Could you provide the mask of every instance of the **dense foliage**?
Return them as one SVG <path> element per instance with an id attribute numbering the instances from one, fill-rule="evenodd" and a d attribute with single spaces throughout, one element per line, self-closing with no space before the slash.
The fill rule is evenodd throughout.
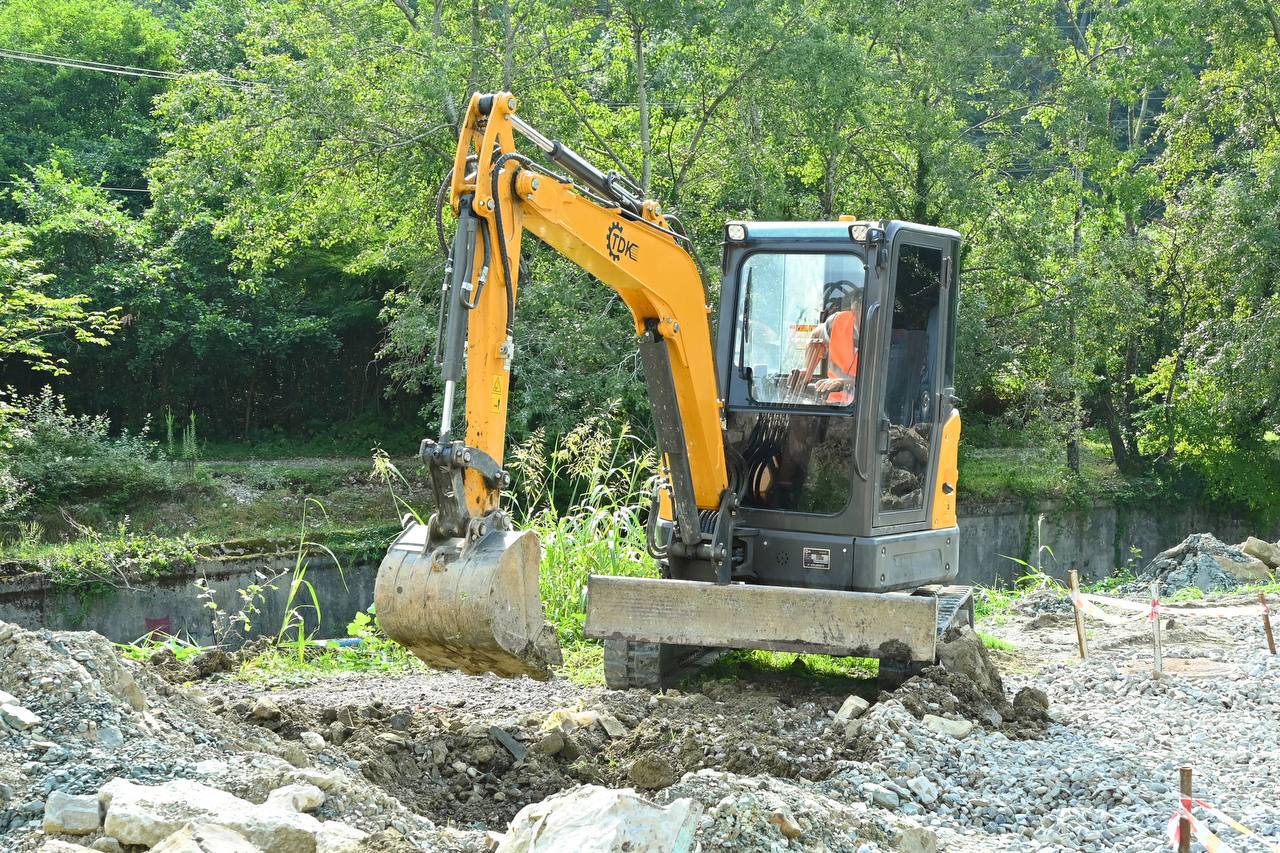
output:
<path id="1" fill-rule="evenodd" d="M 977 436 L 993 442 L 1051 442 L 1072 462 L 1085 434 L 1102 435 L 1121 471 L 1193 479 L 1214 493 L 1264 507 L 1280 495 L 1280 290 L 1280 11 L 1272 0 L 986 0 L 873 0 L 856 8 L 829 0 L 690 0 L 427 2 L 420 0 L 9 1 L 0 6 L 0 48 L 181 72 L 170 81 L 0 59 L 0 161 L 8 189 L 0 238 L 0 329 L 8 337 L 21 287 L 71 315 L 39 332 L 38 344 L 77 375 L 59 387 L 73 405 L 136 427 L 149 412 L 196 410 L 218 436 L 247 438 L 266 430 L 337 429 L 354 418 L 435 418 L 438 394 L 431 358 L 441 261 L 433 220 L 436 190 L 452 156 L 454 124 L 471 90 L 511 89 L 531 122 L 634 180 L 688 224 L 711 271 L 725 218 L 813 219 L 847 213 L 947 225 L 964 233 L 959 391 Z M 613 401 L 637 424 L 647 419 L 626 310 L 584 275 L 530 242 L 517 337 L 513 433 L 559 435 Z M 7 380 L 31 390 L 38 385 L 17 353 L 0 351 Z M 118 306 L 120 327 L 108 347 L 89 346 L 109 317 Z"/>

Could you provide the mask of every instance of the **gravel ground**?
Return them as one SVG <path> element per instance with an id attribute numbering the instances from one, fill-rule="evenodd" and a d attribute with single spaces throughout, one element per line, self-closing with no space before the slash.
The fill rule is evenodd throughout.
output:
<path id="1" fill-rule="evenodd" d="M 635 788 L 661 804 L 689 797 L 699 812 L 695 841 L 699 850 L 948 851 L 1145 851 L 1161 848 L 1182 763 L 1194 767 L 1196 793 L 1277 844 L 1280 838 L 1280 661 L 1266 653 L 1259 619 L 1208 620 L 1176 615 L 1164 627 L 1165 677 L 1152 679 L 1150 625 L 1144 618 L 1090 623 L 1090 660 L 1080 664 L 1069 603 L 1044 590 L 978 627 L 1014 647 L 991 655 L 1003 674 L 1003 685 L 931 670 L 893 694 L 878 694 L 867 680 L 821 681 L 796 671 L 714 680 L 658 696 L 571 684 L 430 673 L 401 677 L 329 677 L 302 688 L 212 679 L 179 688 L 159 680 L 154 669 L 123 660 L 97 635 L 26 632 L 0 624 L 0 688 L 40 719 L 30 728 L 0 723 L 0 850 L 33 851 L 42 842 L 41 816 L 51 792 L 89 793 L 116 776 L 146 783 L 190 777 L 258 803 L 282 782 L 325 780 L 329 796 L 317 814 L 372 833 L 391 828 L 408 839 L 406 850 L 485 850 L 484 830 L 501 831 L 520 808 L 584 783 Z M 1211 824 L 1238 852 L 1268 849 L 1218 824 Z M 859 716 L 850 694 L 874 703 Z M 1249 601 L 1237 595 L 1209 602 L 1228 605 Z"/>

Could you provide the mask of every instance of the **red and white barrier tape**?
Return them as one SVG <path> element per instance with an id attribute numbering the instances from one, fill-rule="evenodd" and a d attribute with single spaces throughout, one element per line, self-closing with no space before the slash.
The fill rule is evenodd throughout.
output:
<path id="1" fill-rule="evenodd" d="M 1269 841 L 1204 800 L 1197 799 L 1189 800 L 1179 797 L 1180 801 L 1169 821 L 1166 832 L 1171 846 L 1177 847 L 1180 836 L 1180 820 L 1184 817 L 1188 819 L 1193 836 L 1202 843 L 1209 853 L 1233 853 L 1233 849 L 1203 823 L 1195 818 L 1187 807 L 1188 802 L 1202 809 L 1209 815 L 1223 822 L 1242 835 L 1255 839 L 1266 849 L 1276 853 L 1280 853 L 1280 846 Z"/>
<path id="2" fill-rule="evenodd" d="M 1081 602 L 1072 600 L 1079 607 L 1083 603 L 1084 612 L 1094 615 L 1098 608 L 1089 605 L 1103 605 L 1130 612 L 1143 614 L 1150 621 L 1157 613 L 1164 616 L 1189 616 L 1207 618 L 1236 618 L 1244 616 L 1257 617 L 1267 613 L 1268 609 L 1259 604 L 1222 607 L 1187 608 L 1172 606 L 1161 602 L 1157 599 L 1149 603 L 1145 603 L 1091 594 L 1080 593 Z"/>

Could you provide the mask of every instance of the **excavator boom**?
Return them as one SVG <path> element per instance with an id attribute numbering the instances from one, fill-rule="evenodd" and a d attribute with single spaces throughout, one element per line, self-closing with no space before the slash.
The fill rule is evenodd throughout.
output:
<path id="1" fill-rule="evenodd" d="M 515 533 L 499 505 L 500 492 L 509 482 L 503 464 L 521 240 L 527 230 L 614 290 L 632 313 L 654 405 L 667 480 L 660 502 L 687 549 L 700 544 L 699 510 L 716 510 L 726 497 L 728 483 L 706 291 L 686 238 L 671 228 L 657 207 L 615 176 L 603 174 L 570 149 L 543 136 L 518 117 L 513 95 L 473 95 L 461 130 L 447 193 L 458 222 L 442 291 L 445 404 L 439 441 L 424 441 L 421 454 L 432 475 L 436 513 L 426 525 L 412 524 L 393 545 L 380 570 L 375 596 L 383 629 L 430 664 L 472 671 L 542 675 L 559 653 L 543 622 L 537 591 L 540 548 L 532 532 Z M 573 178 L 539 167 L 516 151 L 516 134 L 524 136 Z M 453 407 L 465 364 L 465 437 L 453 438 Z"/>

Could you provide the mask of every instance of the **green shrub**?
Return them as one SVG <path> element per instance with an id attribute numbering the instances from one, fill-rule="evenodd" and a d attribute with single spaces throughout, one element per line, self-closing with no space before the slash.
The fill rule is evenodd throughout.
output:
<path id="1" fill-rule="evenodd" d="M 171 464 L 163 458 L 158 444 L 141 433 L 122 432 L 112 435 L 110 420 L 104 415 L 76 415 L 67 410 L 64 399 L 47 387 L 38 394 L 23 397 L 11 396 L 8 435 L 8 473 L 33 500 L 49 504 L 94 497 L 118 507 L 139 496 L 171 492 L 178 483 Z"/>
<path id="2" fill-rule="evenodd" d="M 82 528 L 78 539 L 56 545 L 29 544 L 11 547 L 9 557 L 36 565 L 46 573 L 54 584 L 66 587 L 98 586 L 103 587 L 122 587 L 137 581 L 163 576 L 176 570 L 194 565 L 197 559 L 196 545 L 185 537 L 170 538 L 131 531 L 127 519 L 117 525 L 113 532 L 105 533 L 89 528 Z"/>
<path id="3" fill-rule="evenodd" d="M 546 449 L 541 430 L 512 451 L 510 464 L 517 477 L 515 496 L 517 527 L 536 530 L 543 548 L 539 585 L 547 619 L 556 626 L 562 642 L 572 645 L 582 640 L 587 575 L 656 576 L 658 567 L 645 546 L 645 529 L 654 474 L 657 466 L 656 453 L 632 433 L 626 423 L 607 416 L 589 418 Z"/>

